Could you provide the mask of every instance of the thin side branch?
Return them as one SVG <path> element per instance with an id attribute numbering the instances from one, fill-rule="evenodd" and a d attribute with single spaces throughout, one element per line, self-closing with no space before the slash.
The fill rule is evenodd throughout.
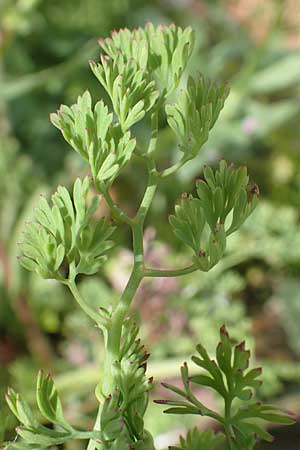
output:
<path id="1" fill-rule="evenodd" d="M 99 324 L 100 317 L 96 310 L 90 307 L 82 297 L 76 285 L 75 281 L 72 280 L 65 283 L 69 288 L 73 296 L 79 305 L 88 316 L 98 324 Z"/>
<path id="2" fill-rule="evenodd" d="M 160 172 L 160 178 L 164 179 L 172 175 L 182 168 L 188 160 L 186 157 L 182 157 L 178 162 L 166 169 Z"/>
<path id="3" fill-rule="evenodd" d="M 128 224 L 130 227 L 132 224 L 132 219 L 114 202 L 110 195 L 109 190 L 105 187 L 102 186 L 99 188 L 112 212 L 112 213 L 119 221 Z"/>
<path id="4" fill-rule="evenodd" d="M 152 268 L 145 268 L 144 272 L 144 276 L 147 277 L 177 277 L 191 273 L 197 270 L 198 270 L 198 268 L 195 264 L 191 264 L 191 265 L 181 269 L 170 269 L 164 270 Z"/>

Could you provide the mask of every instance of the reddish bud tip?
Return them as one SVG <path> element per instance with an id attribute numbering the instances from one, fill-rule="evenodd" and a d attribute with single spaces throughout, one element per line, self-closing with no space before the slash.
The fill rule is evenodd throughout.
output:
<path id="1" fill-rule="evenodd" d="M 220 334 L 225 335 L 223 336 L 229 337 L 229 335 L 226 328 L 225 323 L 220 329 Z"/>
<path id="2" fill-rule="evenodd" d="M 236 345 L 236 349 L 240 351 L 245 351 L 245 341 L 241 342 L 240 344 Z"/>
<path id="3" fill-rule="evenodd" d="M 257 184 L 255 184 L 251 187 L 250 192 L 253 195 L 259 196 L 260 194 L 259 188 Z"/>

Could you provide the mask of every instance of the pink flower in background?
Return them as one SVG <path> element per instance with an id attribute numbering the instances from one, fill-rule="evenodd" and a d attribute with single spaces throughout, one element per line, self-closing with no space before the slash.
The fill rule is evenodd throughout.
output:
<path id="1" fill-rule="evenodd" d="M 260 127 L 257 118 L 252 116 L 247 116 L 242 122 L 242 128 L 245 133 L 245 134 L 250 135 L 254 134 Z"/>
<path id="2" fill-rule="evenodd" d="M 73 341 L 68 345 L 68 350 L 67 357 L 70 362 L 76 366 L 82 366 L 86 364 L 88 360 L 87 349 L 78 341 Z"/>

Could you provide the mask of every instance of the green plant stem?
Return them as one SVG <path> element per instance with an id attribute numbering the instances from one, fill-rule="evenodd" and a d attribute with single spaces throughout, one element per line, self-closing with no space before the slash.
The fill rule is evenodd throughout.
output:
<path id="1" fill-rule="evenodd" d="M 224 429 L 226 435 L 230 450 L 234 450 L 234 446 L 232 438 L 231 426 L 230 421 L 231 423 L 231 411 L 232 399 L 233 398 L 229 397 L 225 399 L 225 415 L 224 419 L 225 419 L 223 423 Z"/>
<path id="2" fill-rule="evenodd" d="M 143 226 L 146 216 L 149 210 L 151 205 L 158 185 L 159 175 L 156 169 L 154 161 L 151 159 L 147 161 L 148 172 L 149 171 L 147 188 L 146 189 L 138 211 L 134 220 L 136 224 L 140 223 L 142 227 Z"/>
<path id="3" fill-rule="evenodd" d="M 150 161 L 148 163 L 149 173 L 148 184 L 136 216 L 132 222 L 132 230 L 133 246 L 134 262 L 132 272 L 126 287 L 120 299 L 112 316 L 112 320 L 110 329 L 108 333 L 107 346 L 107 353 L 102 390 L 104 395 L 109 395 L 113 388 L 112 384 L 111 369 L 113 362 L 118 359 L 119 355 L 120 344 L 122 328 L 123 323 L 132 301 L 141 282 L 144 276 L 144 259 L 143 236 L 143 227 L 145 219 L 151 205 L 157 186 L 158 179 L 155 164 Z"/>
<path id="4" fill-rule="evenodd" d="M 73 296 L 79 305 L 88 316 L 94 321 L 95 321 L 98 325 L 100 321 L 100 317 L 96 311 L 87 304 L 81 295 L 78 289 L 74 280 L 70 280 L 72 281 L 68 281 L 65 283 L 69 288 Z"/>
<path id="5" fill-rule="evenodd" d="M 114 385 L 111 373 L 113 364 L 119 357 L 119 353 L 122 329 L 122 326 L 127 313 L 133 298 L 139 286 L 143 276 L 141 271 L 137 270 L 134 268 L 124 291 L 113 314 L 110 328 L 108 333 L 106 353 L 102 386 L 102 392 L 104 396 L 108 396 L 114 389 Z"/>
<path id="6" fill-rule="evenodd" d="M 120 208 L 114 202 L 110 195 L 109 190 L 107 187 L 103 185 L 99 187 L 99 191 L 102 193 L 104 197 L 114 216 L 121 222 L 123 222 L 129 225 L 133 224 L 132 223 L 132 219 Z"/>
<path id="7" fill-rule="evenodd" d="M 144 276 L 147 277 L 177 277 L 191 273 L 199 269 L 197 267 L 195 264 L 191 264 L 191 265 L 181 269 L 165 269 L 167 270 L 161 269 L 145 268 L 144 272 Z"/>
<path id="8" fill-rule="evenodd" d="M 183 156 L 179 161 L 172 166 L 160 172 L 160 178 L 167 178 L 167 177 L 172 175 L 182 168 L 184 164 L 189 160 Z"/>
<path id="9" fill-rule="evenodd" d="M 111 323 L 107 336 L 106 351 L 103 374 L 101 389 L 102 396 L 106 397 L 112 393 L 115 387 L 112 372 L 113 364 L 119 357 L 122 332 L 122 327 L 130 306 L 140 284 L 144 276 L 144 259 L 143 232 L 144 222 L 154 197 L 158 182 L 158 174 L 154 163 L 150 158 L 147 162 L 149 173 L 147 187 L 137 213 L 134 219 L 130 219 L 129 223 L 132 229 L 133 248 L 134 260 L 133 268 L 129 279 L 125 289 L 112 315 Z M 94 429 L 94 431 L 99 430 L 100 426 L 101 410 L 102 406 L 100 404 Z M 97 444 L 92 438 L 87 447 L 88 450 L 94 450 Z M 113 210 L 119 215 L 120 211 L 115 209 L 113 201 L 110 205 Z"/>
<path id="10" fill-rule="evenodd" d="M 157 110 L 151 114 L 151 136 L 147 152 L 149 154 L 147 155 L 152 155 L 155 151 L 157 146 L 158 132 L 158 112 Z"/>
<path id="11" fill-rule="evenodd" d="M 74 433 L 74 439 L 85 439 L 83 440 L 90 439 L 99 439 L 99 433 L 97 431 L 85 432 L 79 432 L 79 431 Z"/>
<path id="12" fill-rule="evenodd" d="M 100 424 L 101 414 L 101 404 L 98 409 L 97 416 L 94 427 L 93 432 L 95 432 L 100 431 L 100 427 L 101 423 Z M 97 442 L 92 438 L 90 438 L 87 448 L 87 450 L 95 450 L 96 446 L 97 446 Z"/>

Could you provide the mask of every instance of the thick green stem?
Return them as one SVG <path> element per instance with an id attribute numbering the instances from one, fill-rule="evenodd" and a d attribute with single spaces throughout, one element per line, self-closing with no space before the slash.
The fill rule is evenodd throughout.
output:
<path id="1" fill-rule="evenodd" d="M 115 388 L 112 373 L 112 368 L 115 361 L 118 360 L 120 347 L 122 329 L 123 323 L 131 303 L 142 279 L 143 274 L 139 267 L 135 263 L 132 272 L 126 287 L 113 314 L 111 325 L 108 333 L 106 351 L 103 374 L 101 389 L 103 397 L 106 397 L 112 393 Z M 94 428 L 94 431 L 100 430 L 100 424 L 102 405 L 100 404 L 97 415 L 97 417 Z M 95 450 L 97 443 L 91 439 L 86 450 Z M 140 242 L 135 244 L 135 241 L 140 240 L 140 233 L 133 233 L 133 237 L 134 245 L 138 245 L 140 248 Z"/>
<path id="2" fill-rule="evenodd" d="M 230 450 L 234 450 L 234 445 L 232 437 L 231 422 L 231 411 L 232 399 L 231 397 L 227 397 L 229 398 L 225 399 L 225 419 L 223 423 L 225 432 L 229 446 Z"/>
<path id="3" fill-rule="evenodd" d="M 119 356 L 123 324 L 133 299 L 144 276 L 144 259 L 143 236 L 143 228 L 145 219 L 151 205 L 157 186 L 158 180 L 158 176 L 153 160 L 148 160 L 149 177 L 147 187 L 135 218 L 127 220 L 126 217 L 120 215 L 120 210 L 115 208 L 113 201 L 108 197 L 112 203 L 110 205 L 113 211 L 121 218 L 130 225 L 132 229 L 134 262 L 132 272 L 125 289 L 112 315 L 111 324 L 107 334 L 106 352 L 101 390 L 102 397 L 106 397 L 112 393 L 115 388 L 112 373 L 112 369 L 115 361 L 118 360 Z M 100 404 L 94 430 L 100 430 L 101 406 Z M 94 450 L 96 447 L 96 442 L 91 440 L 88 446 L 88 450 Z"/>
<path id="4" fill-rule="evenodd" d="M 108 396 L 114 389 L 114 384 L 112 374 L 112 367 L 114 363 L 119 357 L 120 344 L 123 324 L 131 303 L 142 279 L 142 272 L 138 271 L 134 269 L 123 293 L 113 314 L 110 328 L 108 332 L 107 344 L 103 379 L 102 382 L 102 392 L 104 396 Z"/>
<path id="5" fill-rule="evenodd" d="M 107 351 L 102 389 L 104 396 L 108 395 L 112 392 L 113 386 L 113 382 L 111 374 L 112 363 L 117 360 L 119 355 L 122 327 L 132 301 L 141 282 L 144 276 L 144 259 L 143 236 L 143 227 L 145 218 L 150 207 L 157 187 L 157 173 L 154 164 L 150 163 L 148 184 L 142 201 L 136 216 L 133 221 L 132 227 L 134 260 L 133 269 L 126 287 L 113 313 L 111 325 L 108 335 L 107 346 Z"/>

